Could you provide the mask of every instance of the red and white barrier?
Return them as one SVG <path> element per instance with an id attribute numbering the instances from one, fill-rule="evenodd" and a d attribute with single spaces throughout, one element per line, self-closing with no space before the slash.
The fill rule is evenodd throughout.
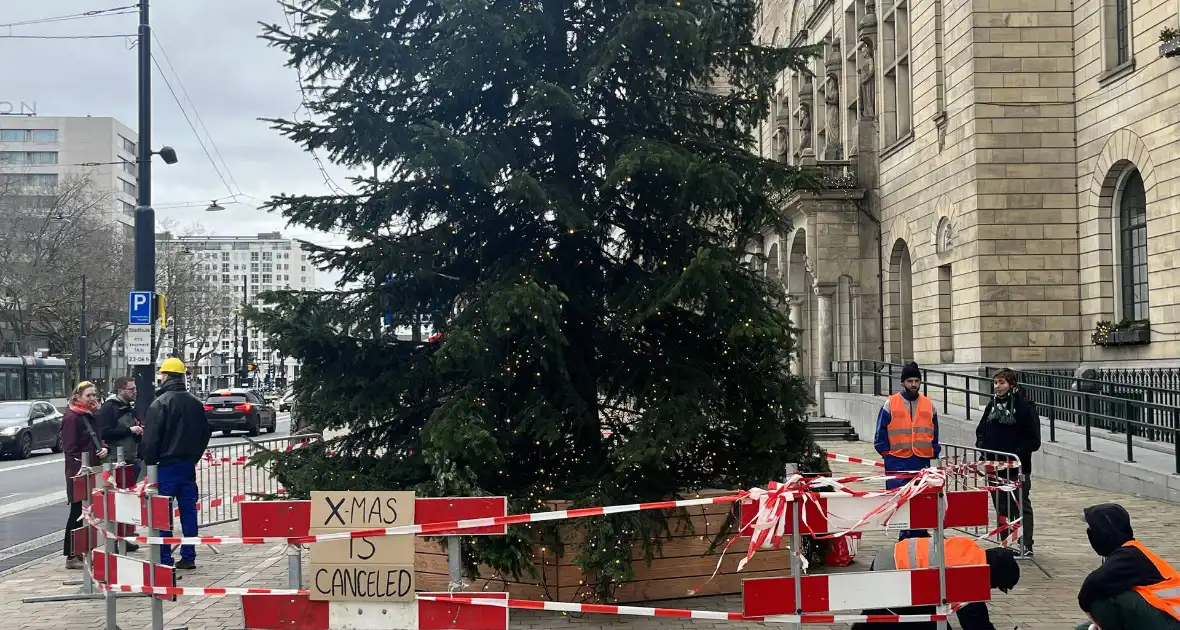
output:
<path id="1" fill-rule="evenodd" d="M 509 619 L 508 607 L 476 606 L 438 598 L 450 597 L 445 593 L 422 593 L 416 602 L 367 603 L 311 601 L 307 595 L 290 596 L 276 595 L 250 595 L 242 597 L 245 626 L 254 630 L 329 630 L 345 628 L 360 630 L 507 630 Z M 508 602 L 508 593 L 478 593 L 478 597 Z"/>
<path id="2" fill-rule="evenodd" d="M 170 530 L 172 526 L 172 507 L 171 498 L 160 496 L 146 497 L 133 492 L 108 489 L 102 489 L 94 491 L 91 504 L 95 520 L 108 520 L 132 526 L 149 526 L 156 529 Z M 151 519 L 149 522 L 149 503 L 151 507 Z"/>
<path id="3" fill-rule="evenodd" d="M 108 582 L 134 586 L 142 586 L 151 584 L 151 565 L 147 562 L 119 555 L 108 555 L 101 551 L 94 549 L 92 557 L 92 575 L 97 582 Z M 156 565 L 155 575 L 157 584 L 174 584 L 174 572 L 171 566 Z M 111 575 L 106 574 L 109 565 Z"/>
<path id="4" fill-rule="evenodd" d="M 938 605 L 940 601 L 938 568 L 903 571 L 886 571 L 806 576 L 801 577 L 802 605 L 796 605 L 794 577 L 755 578 L 743 580 L 743 613 L 746 618 L 848 610 L 879 609 L 912 606 Z M 990 600 L 989 567 L 983 566 L 946 567 L 947 603 L 985 602 Z"/>
<path id="5" fill-rule="evenodd" d="M 419 601 L 427 600 L 458 603 L 462 605 L 591 614 L 602 614 L 620 616 L 635 616 L 757 623 L 769 622 L 784 623 L 889 623 L 942 621 L 947 619 L 946 615 L 826 615 L 821 614 L 779 615 L 768 617 L 746 617 L 743 613 L 735 612 L 612 605 L 588 604 L 495 598 L 489 598 L 482 594 L 468 594 L 459 593 L 447 595 L 419 595 Z"/>

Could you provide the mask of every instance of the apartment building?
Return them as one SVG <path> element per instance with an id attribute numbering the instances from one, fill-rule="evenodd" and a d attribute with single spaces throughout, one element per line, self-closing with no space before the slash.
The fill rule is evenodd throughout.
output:
<path id="1" fill-rule="evenodd" d="M 157 235 L 157 249 L 162 252 L 179 252 L 190 262 L 196 274 L 193 287 L 185 289 L 206 291 L 214 295 L 216 299 L 205 301 L 215 309 L 205 314 L 176 312 L 177 326 L 186 327 L 186 318 L 205 317 L 205 333 L 199 339 L 186 336 L 183 350 L 198 390 L 205 392 L 231 384 L 236 359 L 240 365 L 248 350 L 250 361 L 258 367 L 253 375 L 254 385 L 266 385 L 267 375 L 274 386 L 290 383 L 298 375 L 299 365 L 293 358 L 280 356 L 254 326 L 244 326 L 237 314 L 243 304 L 266 307 L 259 296 L 266 291 L 286 289 L 299 290 L 313 289 L 317 286 L 316 269 L 308 259 L 308 253 L 295 240 L 283 238 L 279 231 L 248 236 L 176 236 L 166 233 Z M 173 349 L 167 344 L 161 344 L 161 354 L 166 356 Z"/>
<path id="2" fill-rule="evenodd" d="M 128 224 L 132 222 L 138 193 L 137 152 L 138 135 L 113 117 L 0 116 L 0 178 L 4 184 L 32 193 L 38 190 L 50 189 L 69 177 L 89 176 L 101 190 L 111 193 L 110 218 Z"/>

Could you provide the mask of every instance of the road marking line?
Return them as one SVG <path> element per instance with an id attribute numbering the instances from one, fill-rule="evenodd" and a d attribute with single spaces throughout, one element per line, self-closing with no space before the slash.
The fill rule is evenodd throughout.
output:
<path id="1" fill-rule="evenodd" d="M 32 467 L 55 463 L 60 463 L 64 461 L 64 457 L 61 457 L 32 463 L 0 468 L 0 473 L 14 471 Z"/>
<path id="2" fill-rule="evenodd" d="M 0 549 L 0 561 L 43 547 L 55 542 L 59 543 L 63 540 L 65 532 L 64 529 L 54 533 L 45 535 L 4 549 Z"/>
<path id="3" fill-rule="evenodd" d="M 41 508 L 50 505 L 66 503 L 66 495 L 64 490 L 58 492 L 37 496 L 9 503 L 0 507 L 0 519 L 16 514 Z"/>

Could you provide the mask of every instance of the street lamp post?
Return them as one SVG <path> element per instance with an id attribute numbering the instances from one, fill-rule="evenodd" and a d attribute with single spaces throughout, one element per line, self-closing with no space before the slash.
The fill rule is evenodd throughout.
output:
<path id="1" fill-rule="evenodd" d="M 88 333 L 87 310 L 87 277 L 84 273 L 81 278 L 81 306 L 80 317 L 79 356 L 78 367 L 79 373 L 78 378 L 79 382 L 87 379 L 89 369 L 88 360 Z"/>
<path id="2" fill-rule="evenodd" d="M 156 254 L 155 249 L 155 213 L 151 205 L 151 188 L 152 156 L 159 154 L 166 164 L 174 164 L 178 161 L 175 149 L 165 145 L 158 151 L 152 151 L 151 120 L 151 36 L 149 0 L 139 0 L 140 18 L 137 41 L 138 65 L 138 130 L 137 165 L 138 171 L 137 206 L 134 214 L 135 290 L 155 293 Z M 152 364 L 135 366 L 134 374 L 137 387 L 136 414 L 142 421 L 154 397 L 154 356 Z M 153 327 L 149 347 L 155 347 L 155 331 Z"/>

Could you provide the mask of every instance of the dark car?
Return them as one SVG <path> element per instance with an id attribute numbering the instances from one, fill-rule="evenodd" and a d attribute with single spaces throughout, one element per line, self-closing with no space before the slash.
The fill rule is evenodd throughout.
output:
<path id="1" fill-rule="evenodd" d="M 271 434 L 277 429 L 277 414 L 274 408 L 255 392 L 246 389 L 234 388 L 213 391 L 208 395 L 204 407 L 209 425 L 213 431 L 220 430 L 226 437 L 236 430 L 245 431 L 251 436 L 257 436 L 262 429 Z"/>
<path id="2" fill-rule="evenodd" d="M 62 415 L 49 401 L 0 402 L 0 453 L 11 455 L 21 459 L 28 458 L 35 449 L 50 449 L 55 453 L 62 452 L 61 433 Z"/>

